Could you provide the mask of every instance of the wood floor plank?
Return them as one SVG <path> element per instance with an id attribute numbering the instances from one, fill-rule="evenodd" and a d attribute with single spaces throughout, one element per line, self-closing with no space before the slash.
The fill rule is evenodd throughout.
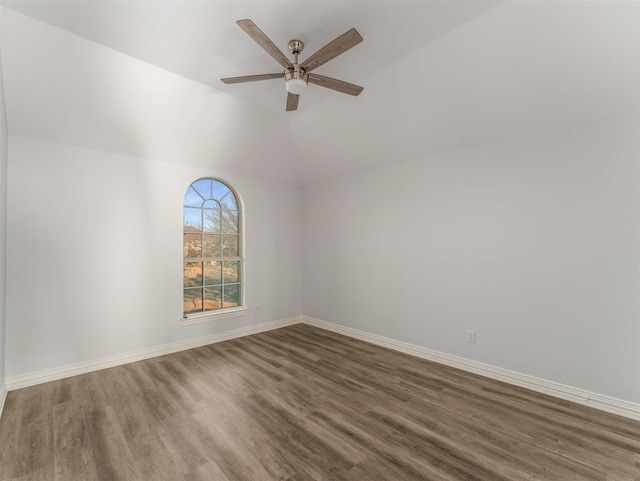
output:
<path id="1" fill-rule="evenodd" d="M 12 476 L 16 478 L 38 477 L 46 475 L 53 479 L 54 473 L 52 412 L 53 404 L 53 387 L 50 383 L 37 386 L 24 393 L 20 398 L 21 410 L 20 428 L 14 441 L 13 462 Z"/>
<path id="2" fill-rule="evenodd" d="M 449 439 L 454 439 L 461 445 L 461 449 L 482 455 L 489 459 L 498 460 L 504 467 L 504 472 L 509 472 L 513 469 L 522 472 L 516 478 L 524 477 L 526 479 L 556 479 L 555 475 L 549 477 L 550 470 L 547 461 L 548 455 L 547 451 L 541 451 L 536 439 L 523 427 L 522 431 L 506 431 L 504 425 L 497 424 L 487 425 L 482 419 L 475 417 L 463 417 L 450 410 L 431 403 L 419 403 L 414 399 L 408 405 L 404 415 L 407 420 L 413 420 L 419 425 L 435 433 L 440 434 Z"/>
<path id="3" fill-rule="evenodd" d="M 301 467 L 313 477 L 319 481 L 325 479 L 325 474 L 333 471 L 350 469 L 355 463 L 349 456 L 360 458 L 360 453 L 342 453 L 334 447 L 329 439 L 321 438 L 317 432 L 305 429 L 303 419 L 298 417 L 268 396 L 264 396 L 259 392 L 247 399 L 243 405 L 247 413 L 255 419 L 269 435 L 272 441 L 276 444 L 295 461 L 303 461 Z"/>
<path id="4" fill-rule="evenodd" d="M 13 479 L 16 470 L 18 440 L 22 418 L 23 406 L 24 406 L 23 399 L 29 394 L 25 389 L 8 393 L 0 422 L 0 479 Z"/>
<path id="5" fill-rule="evenodd" d="M 18 478 L 26 476 L 36 472 L 47 473 L 50 479 L 54 477 L 53 437 L 53 429 L 51 425 L 42 423 L 32 426 L 25 424 L 23 420 L 14 458 L 15 462 L 13 472 L 13 476 Z"/>
<path id="6" fill-rule="evenodd" d="M 42 467 L 44 468 L 37 469 L 33 471 L 30 471 L 26 474 L 17 478 L 13 478 L 13 481 L 51 481 L 53 475 L 51 467 Z"/>
<path id="7" fill-rule="evenodd" d="M 108 405 L 105 409 L 90 411 L 86 415 L 89 437 L 99 481 L 131 481 L 140 479 L 136 470 L 135 464 L 125 440 L 112 407 Z"/>
<path id="8" fill-rule="evenodd" d="M 203 445 L 201 441 L 188 425 L 183 422 L 183 418 L 177 419 L 166 419 L 162 424 L 156 423 L 155 431 L 166 447 L 173 463 L 177 466 L 179 472 L 183 474 L 193 472 L 202 466 L 208 463 L 212 458 L 208 451 L 209 447 Z"/>
<path id="9" fill-rule="evenodd" d="M 144 365 L 143 369 L 156 386 L 158 396 L 151 396 L 163 400 L 163 408 L 168 416 L 174 416 L 180 412 L 194 413 L 197 409 L 197 400 L 193 398 L 178 380 L 174 379 L 166 369 L 163 358 L 149 359 Z"/>
<path id="10" fill-rule="evenodd" d="M 260 481 L 264 479 L 271 479 L 266 467 L 258 462 L 255 456 L 233 433 L 233 421 L 227 421 L 221 424 L 209 424 L 204 416 L 199 413 L 188 420 L 190 428 L 195 434 L 200 442 L 206 449 L 213 461 L 228 478 L 234 480 Z"/>
<path id="11" fill-rule="evenodd" d="M 55 404 L 53 408 L 53 421 L 54 445 L 53 445 L 55 473 L 55 480 L 95 481 L 99 479 L 92 450 L 87 423 L 84 413 L 78 409 L 78 405 L 73 398 L 64 396 L 65 402 Z"/>
<path id="12" fill-rule="evenodd" d="M 525 445 L 531 442 L 535 443 L 529 450 L 537 451 L 536 446 L 545 446 L 545 449 L 574 460 L 592 465 L 596 470 L 611 469 L 612 460 L 617 459 L 624 465 L 630 466 L 630 457 L 633 450 L 618 450 L 615 443 L 604 443 L 593 437 L 581 427 L 582 422 L 577 422 L 569 415 L 563 417 L 564 426 L 559 426 L 556 411 L 547 412 L 543 409 L 538 409 L 536 414 L 530 413 L 526 406 L 515 404 L 495 403 L 495 399 L 477 396 L 472 400 L 465 399 L 462 403 L 443 392 L 441 402 L 431 402 L 430 407 L 435 410 L 438 405 L 450 410 L 454 409 L 456 418 L 461 421 L 466 433 L 481 432 L 484 425 L 488 432 L 507 434 L 510 440 L 516 440 Z M 463 417 L 458 414 L 462 409 L 473 415 L 473 421 L 462 422 Z M 618 436 L 615 432 L 610 435 Z M 541 460 L 546 456 L 539 456 Z"/>
<path id="13" fill-rule="evenodd" d="M 231 481 L 220 469 L 212 460 L 204 465 L 189 473 L 184 476 L 184 481 Z"/>
<path id="14" fill-rule="evenodd" d="M 240 452 L 249 453 L 259 464 L 263 466 L 267 473 L 266 479 L 285 479 L 295 473 L 298 463 L 292 460 L 289 452 L 285 451 L 278 443 L 274 443 L 272 434 L 258 421 L 245 413 L 240 413 L 240 417 L 236 415 L 229 417 L 229 422 L 224 426 L 235 443 L 236 449 Z"/>
<path id="15" fill-rule="evenodd" d="M 5 481 L 251 481 L 640 481 L 640 423 L 417 358 L 306 325 L 297 325 L 10 392 L 0 422 L 0 480 Z"/>
<path id="16" fill-rule="evenodd" d="M 406 479 L 406 475 L 403 471 L 398 471 L 392 464 L 384 460 L 378 459 L 374 457 L 369 457 L 354 467 L 346 473 L 345 478 L 346 481 L 374 481 L 387 480 Z"/>

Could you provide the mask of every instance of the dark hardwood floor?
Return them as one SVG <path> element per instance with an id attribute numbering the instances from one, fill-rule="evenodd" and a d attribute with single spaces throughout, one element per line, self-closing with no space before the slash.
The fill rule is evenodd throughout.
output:
<path id="1" fill-rule="evenodd" d="M 97 480 L 209 481 L 334 480 L 351 481 L 470 480 L 505 481 L 534 480 L 640 481 L 640 423 L 463 372 L 308 326 L 299 325 L 10 392 L 0 422 L 0 479 L 4 481 Z"/>

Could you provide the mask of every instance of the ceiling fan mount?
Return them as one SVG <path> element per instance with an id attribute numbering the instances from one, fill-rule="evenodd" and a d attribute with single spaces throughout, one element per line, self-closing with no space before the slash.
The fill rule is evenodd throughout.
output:
<path id="1" fill-rule="evenodd" d="M 297 110 L 300 94 L 306 89 L 309 82 L 327 88 L 351 95 L 356 96 L 361 93 L 363 87 L 329 77 L 309 72 L 331 60 L 359 43 L 363 40 L 359 33 L 353 28 L 338 37 L 301 63 L 298 62 L 298 55 L 304 50 L 304 44 L 301 40 L 293 39 L 288 44 L 289 49 L 295 58 L 293 64 L 272 41 L 249 19 L 236 21 L 240 27 L 284 68 L 284 73 L 274 73 L 225 78 L 221 79 L 224 83 L 229 84 L 283 78 L 287 92 L 286 111 Z"/>
<path id="2" fill-rule="evenodd" d="M 294 56 L 298 55 L 302 52 L 304 48 L 304 44 L 301 40 L 293 39 L 288 44 L 289 49 Z"/>

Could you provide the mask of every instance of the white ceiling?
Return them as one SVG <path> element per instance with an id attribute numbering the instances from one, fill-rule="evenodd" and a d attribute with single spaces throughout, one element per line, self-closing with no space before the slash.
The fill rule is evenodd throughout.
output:
<path id="1" fill-rule="evenodd" d="M 236 173 L 306 184 L 366 169 L 484 143 L 616 111 L 640 104 L 640 2 L 522 1 L 238 1 L 3 1 L 0 42 L 9 132 L 13 134 Z M 286 92 L 280 80 L 231 85 L 222 84 L 219 78 L 280 71 L 280 66 L 234 23 L 249 17 L 286 53 L 289 39 L 298 38 L 305 42 L 304 58 L 353 26 L 363 35 L 365 41 L 320 68 L 316 72 L 365 86 L 358 98 L 311 85 L 301 98 L 298 112 L 284 112 Z"/>

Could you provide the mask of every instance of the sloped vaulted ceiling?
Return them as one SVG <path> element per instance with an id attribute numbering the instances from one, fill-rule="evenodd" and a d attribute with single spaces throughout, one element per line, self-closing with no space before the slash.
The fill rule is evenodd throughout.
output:
<path id="1" fill-rule="evenodd" d="M 139 156 L 306 184 L 394 162 L 425 157 L 435 153 L 467 147 L 637 106 L 640 102 L 640 2 L 494 2 L 460 1 L 437 2 L 217 1 L 146 2 L 4 1 L 0 39 L 9 133 Z M 303 94 L 298 112 L 284 112 L 286 92 L 280 80 L 234 85 L 221 84 L 220 77 L 279 71 L 279 66 L 234 23 L 240 18 L 251 18 L 286 53 L 288 40 L 300 37 L 306 44 L 302 59 L 353 26 L 359 30 L 365 41 L 317 70 L 321 73 L 365 86 L 364 92 L 356 98 L 312 86 Z"/>

